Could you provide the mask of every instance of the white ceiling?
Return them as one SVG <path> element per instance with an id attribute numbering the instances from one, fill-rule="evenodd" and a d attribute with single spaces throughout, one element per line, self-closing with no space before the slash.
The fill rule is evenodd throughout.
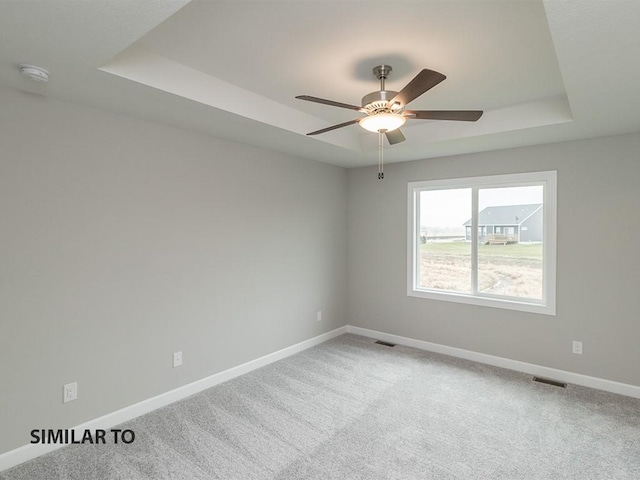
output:
<path id="1" fill-rule="evenodd" d="M 410 120 L 402 129 L 408 141 L 385 148 L 385 161 L 401 161 L 598 136 L 640 131 L 640 0 L 430 0 L 342 1 L 94 0 L 0 0 L 0 85 L 83 104 L 346 167 L 376 164 L 376 136 L 355 125 L 314 137 L 306 137 L 305 133 L 359 117 L 358 112 L 296 100 L 295 95 L 307 94 L 359 106 L 361 96 L 380 87 L 370 70 L 381 62 L 394 67 L 386 88 L 399 90 L 424 67 L 444 73 L 449 78 L 410 104 L 413 109 L 480 109 L 486 112 L 477 123 Z M 34 63 L 51 71 L 51 81 L 43 86 L 18 75 L 17 64 Z"/>

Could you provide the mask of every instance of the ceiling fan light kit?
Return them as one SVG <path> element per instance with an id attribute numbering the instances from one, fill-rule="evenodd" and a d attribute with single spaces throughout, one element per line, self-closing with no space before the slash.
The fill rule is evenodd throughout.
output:
<path id="1" fill-rule="evenodd" d="M 399 129 L 408 119 L 429 120 L 476 121 L 482 116 L 483 111 L 477 110 L 444 110 L 440 111 L 414 110 L 405 110 L 406 105 L 444 80 L 447 76 L 432 70 L 424 69 L 415 76 L 400 92 L 385 90 L 385 82 L 392 70 L 392 66 L 380 65 L 373 68 L 373 74 L 380 82 L 380 90 L 367 94 L 362 98 L 361 107 L 334 101 L 306 95 L 296 96 L 297 99 L 354 110 L 365 114 L 366 116 L 309 133 L 306 135 L 316 135 L 357 123 L 366 130 L 379 133 L 379 166 L 378 179 L 385 178 L 382 169 L 382 135 L 386 136 L 388 142 L 392 145 L 402 142 L 406 139 Z"/>
<path id="2" fill-rule="evenodd" d="M 395 130 L 402 126 L 406 121 L 405 117 L 397 113 L 381 113 L 365 117 L 359 121 L 360 126 L 369 131 L 374 132 L 390 132 Z"/>

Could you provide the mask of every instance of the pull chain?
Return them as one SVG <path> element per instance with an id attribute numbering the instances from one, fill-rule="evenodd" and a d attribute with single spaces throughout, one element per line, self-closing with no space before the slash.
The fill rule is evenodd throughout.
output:
<path id="1" fill-rule="evenodd" d="M 382 129 L 378 131 L 379 135 L 378 142 L 378 179 L 380 180 L 384 179 L 383 162 L 383 137 L 384 129 L 383 131 Z"/>

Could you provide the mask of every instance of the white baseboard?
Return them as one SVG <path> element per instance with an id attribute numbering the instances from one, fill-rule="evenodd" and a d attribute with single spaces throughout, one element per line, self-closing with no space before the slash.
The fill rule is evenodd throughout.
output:
<path id="1" fill-rule="evenodd" d="M 76 434 L 80 439 L 84 430 L 108 429 L 142 415 L 249 372 L 290 356 L 341 335 L 347 333 L 347 327 L 343 326 L 336 329 L 237 366 L 167 392 L 132 405 L 84 423 L 73 428 L 77 433 Z M 64 446 L 59 444 L 28 444 L 0 455 L 0 472 L 24 462 L 58 449 Z"/>
<path id="2" fill-rule="evenodd" d="M 640 398 L 640 386 L 631 385 L 604 379 L 571 372 L 519 361 L 471 351 L 382 332 L 349 325 L 347 325 L 347 332 L 393 343 L 460 358 L 517 371 L 537 376 L 546 377 L 564 382 L 637 398 Z"/>

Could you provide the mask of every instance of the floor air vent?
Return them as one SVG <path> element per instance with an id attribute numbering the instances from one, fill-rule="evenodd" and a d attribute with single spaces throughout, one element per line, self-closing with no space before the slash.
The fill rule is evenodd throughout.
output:
<path id="1" fill-rule="evenodd" d="M 379 340 L 378 340 L 373 343 L 389 347 L 394 347 L 397 345 L 392 343 Z"/>
<path id="2" fill-rule="evenodd" d="M 562 388 L 566 388 L 567 384 L 562 382 L 550 379 L 539 377 L 535 377 L 534 375 L 533 380 L 533 381 Z"/>

